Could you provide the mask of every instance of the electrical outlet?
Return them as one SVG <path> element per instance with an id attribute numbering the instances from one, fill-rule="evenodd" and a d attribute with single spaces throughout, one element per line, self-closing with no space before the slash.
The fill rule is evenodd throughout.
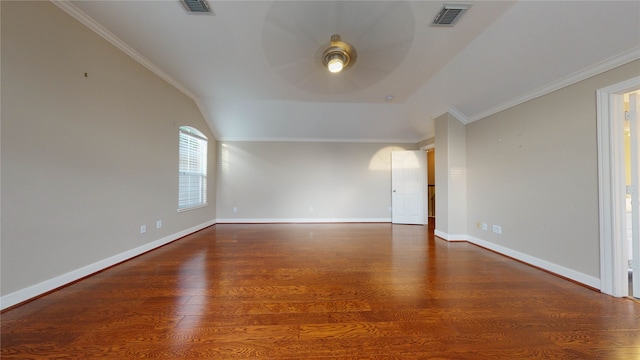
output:
<path id="1" fill-rule="evenodd" d="M 497 225 L 493 225 L 493 232 L 499 234 L 503 233 L 502 232 L 501 226 Z"/>
<path id="2" fill-rule="evenodd" d="M 314 208 L 313 207 L 309 207 L 309 212 L 313 212 L 314 210 Z"/>
<path id="3" fill-rule="evenodd" d="M 141 234 L 146 233 L 147 230 L 146 225 L 141 225 L 140 228 L 140 232 Z"/>
<path id="4" fill-rule="evenodd" d="M 238 211 L 237 207 L 234 206 L 232 209 L 233 212 L 237 212 Z"/>
<path id="5" fill-rule="evenodd" d="M 162 222 L 161 220 L 157 220 L 156 223 L 156 229 L 160 229 L 162 226 Z"/>
<path id="6" fill-rule="evenodd" d="M 482 225 L 482 230 L 488 230 L 488 224 L 483 222 Z"/>

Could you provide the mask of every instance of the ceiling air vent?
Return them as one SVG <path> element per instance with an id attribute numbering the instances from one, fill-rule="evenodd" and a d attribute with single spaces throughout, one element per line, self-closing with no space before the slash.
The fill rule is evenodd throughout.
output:
<path id="1" fill-rule="evenodd" d="M 437 26 L 453 26 L 454 24 L 470 6 L 465 4 L 445 4 L 441 10 L 434 19 L 432 25 Z"/>
<path id="2" fill-rule="evenodd" d="M 211 14 L 212 12 L 209 7 L 205 0 L 181 0 L 186 9 L 189 13 L 206 14 Z"/>

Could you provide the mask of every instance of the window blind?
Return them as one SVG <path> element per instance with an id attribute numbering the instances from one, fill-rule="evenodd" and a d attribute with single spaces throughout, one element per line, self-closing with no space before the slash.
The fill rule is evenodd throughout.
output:
<path id="1" fill-rule="evenodd" d="M 179 150 L 179 192 L 178 211 L 207 205 L 207 147 L 208 141 L 206 137 L 196 129 L 189 127 L 180 127 Z"/>

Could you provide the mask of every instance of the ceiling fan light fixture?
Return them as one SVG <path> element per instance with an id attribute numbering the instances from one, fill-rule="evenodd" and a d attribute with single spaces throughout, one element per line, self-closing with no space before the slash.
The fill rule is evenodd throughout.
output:
<path id="1" fill-rule="evenodd" d="M 332 73 L 337 73 L 341 71 L 344 67 L 344 57 L 340 54 L 334 54 L 329 57 L 329 61 L 327 62 L 327 66 L 328 70 Z"/>
<path id="2" fill-rule="evenodd" d="M 356 59 L 357 55 L 354 48 L 349 44 L 342 41 L 339 35 L 332 35 L 330 45 L 323 53 L 322 59 L 324 64 L 331 73 L 338 73 L 347 68 L 353 65 Z"/>

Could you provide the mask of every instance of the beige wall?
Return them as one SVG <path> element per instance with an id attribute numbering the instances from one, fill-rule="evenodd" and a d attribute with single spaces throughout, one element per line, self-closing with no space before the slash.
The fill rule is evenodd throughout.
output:
<path id="1" fill-rule="evenodd" d="M 447 234 L 449 225 L 448 220 L 449 203 L 448 190 L 449 186 L 448 179 L 448 120 L 449 114 L 445 113 L 434 120 L 435 126 L 435 139 L 438 139 L 435 143 L 436 148 L 435 159 L 435 196 L 436 200 L 435 221 L 435 229 Z"/>
<path id="2" fill-rule="evenodd" d="M 217 212 L 219 221 L 331 221 L 390 221 L 391 192 L 390 155 L 391 150 L 417 150 L 416 144 L 342 143 L 277 142 L 220 142 L 218 151 L 220 157 L 218 168 Z"/>
<path id="3" fill-rule="evenodd" d="M 211 221 L 215 218 L 215 194 L 212 190 L 208 207 L 181 213 L 177 209 L 178 125 L 191 125 L 210 137 L 210 189 L 215 189 L 215 141 L 193 101 L 137 63 L 49 2 L 17 2 L 1 1 L 2 99 L 1 171 L 2 197 L 1 251 L 2 295 L 6 295 L 102 260 Z M 141 224 L 147 224 L 148 232 L 140 235 Z M 162 220 L 163 227 L 155 229 L 156 220 Z"/>
<path id="4" fill-rule="evenodd" d="M 467 233 L 467 188 L 466 165 L 466 127 L 460 121 L 450 114 L 446 113 L 435 119 L 435 146 L 436 150 L 435 154 L 436 218 L 435 231 L 436 235 L 448 240 L 465 240 Z"/>
<path id="5" fill-rule="evenodd" d="M 493 243 L 595 278 L 599 278 L 599 253 L 596 112 L 596 90 L 639 75 L 640 61 L 630 63 L 467 125 L 468 230 L 471 236 Z M 491 230 L 492 224 L 502 225 L 502 235 L 494 234 Z M 490 230 L 484 231 L 475 225 L 479 222 L 487 222 Z"/>

